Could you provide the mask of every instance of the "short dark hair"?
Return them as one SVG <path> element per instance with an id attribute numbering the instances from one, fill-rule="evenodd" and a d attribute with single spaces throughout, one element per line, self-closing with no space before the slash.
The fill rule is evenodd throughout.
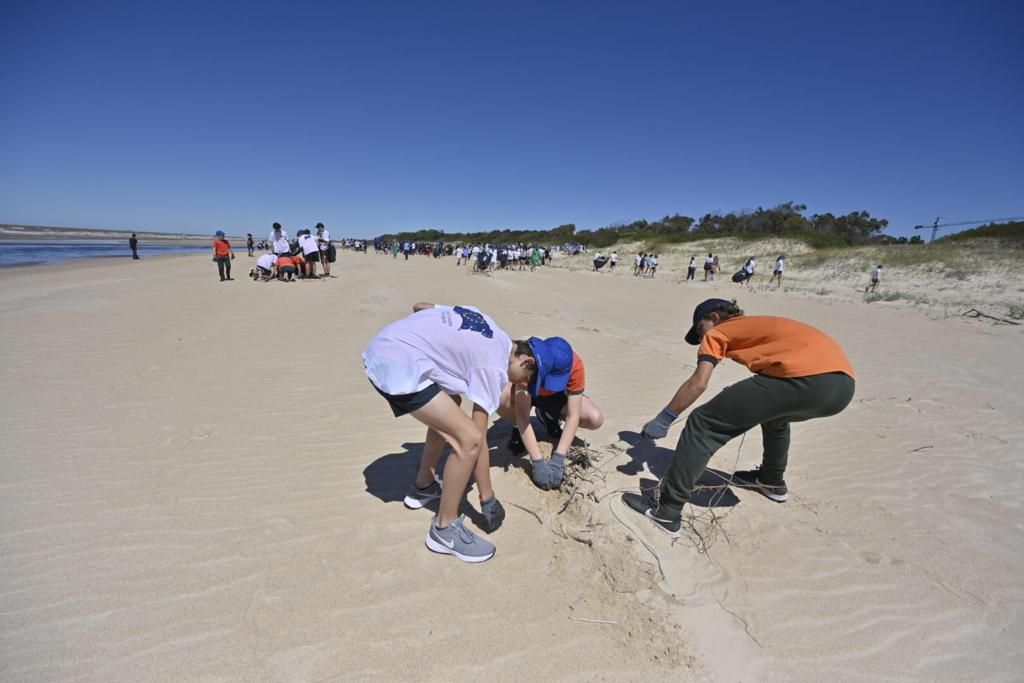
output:
<path id="1" fill-rule="evenodd" d="M 281 224 L 276 222 L 272 226 L 274 230 L 280 230 L 281 228 Z"/>

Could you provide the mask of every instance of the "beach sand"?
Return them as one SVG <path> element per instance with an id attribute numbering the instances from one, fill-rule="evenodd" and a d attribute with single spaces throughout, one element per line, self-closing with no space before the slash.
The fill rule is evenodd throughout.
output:
<path id="1" fill-rule="evenodd" d="M 1024 509 L 1022 329 L 960 318 L 938 319 L 913 309 L 743 290 L 728 282 L 688 284 L 565 270 L 470 275 L 450 259 L 398 259 L 341 252 L 332 281 L 257 284 L 245 279 L 251 260 L 240 254 L 233 283 L 220 283 L 209 257 L 192 255 L 0 271 L 0 414 L 4 435 L 0 470 L 0 678 L 9 681 L 468 679 L 666 680 L 1012 680 L 1024 672 Z M 359 353 L 371 336 L 420 300 L 478 305 L 514 337 L 565 335 L 586 363 L 588 394 L 606 413 L 605 427 L 585 435 L 608 480 L 559 515 L 566 493 L 539 491 L 504 446 L 509 425 L 495 421 L 489 438 L 495 489 L 508 511 L 493 561 L 473 566 L 430 553 L 422 544 L 431 512 L 406 510 L 401 502 L 421 450 L 424 428 L 412 418 L 395 419 L 363 375 Z M 790 502 L 780 506 L 753 492 L 733 489 L 716 525 L 699 524 L 711 547 L 702 555 L 689 534 L 675 544 L 624 511 L 613 491 L 651 482 L 666 471 L 681 424 L 656 446 L 637 443 L 636 431 L 664 405 L 696 361 L 682 339 L 694 304 L 711 295 L 736 296 L 748 313 L 787 315 L 820 327 L 843 344 L 858 374 L 857 397 L 840 416 L 795 425 L 789 470 Z M 718 452 L 710 466 L 726 473 L 759 463 L 760 433 L 756 429 Z M 729 361 L 716 369 L 707 398 L 748 373 Z"/>

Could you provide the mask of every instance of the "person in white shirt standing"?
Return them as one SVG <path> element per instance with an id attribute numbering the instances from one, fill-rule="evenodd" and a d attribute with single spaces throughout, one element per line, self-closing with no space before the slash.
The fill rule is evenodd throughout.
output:
<path id="1" fill-rule="evenodd" d="M 290 246 L 287 232 L 285 232 L 280 224 L 275 222 L 273 225 L 273 230 L 269 236 L 269 241 L 271 245 L 271 250 L 276 256 L 288 255 L 290 252 Z"/>
<path id="2" fill-rule="evenodd" d="M 330 277 L 330 264 L 333 259 L 331 251 L 332 247 L 329 232 L 325 227 L 323 223 L 317 223 L 316 227 L 317 231 L 316 240 L 319 248 L 320 258 L 324 271 L 324 277 Z"/>
<path id="3" fill-rule="evenodd" d="M 769 282 L 769 286 L 777 279 L 779 288 L 780 286 L 781 288 L 783 275 L 785 259 L 784 255 L 779 255 L 775 263 L 772 277 Z"/>
<path id="4" fill-rule="evenodd" d="M 513 341 L 487 316 L 472 306 L 444 306 L 417 302 L 413 314 L 387 326 L 373 338 L 362 353 L 366 375 L 377 391 L 386 399 L 396 417 L 409 413 L 428 427 L 418 473 L 405 500 L 406 507 L 417 509 L 440 497 L 439 511 L 432 520 L 425 542 L 431 551 L 453 555 L 466 562 L 483 562 L 493 557 L 495 546 L 466 528 L 458 510 L 471 475 L 475 475 L 486 531 L 491 532 L 498 528 L 506 515 L 491 486 L 486 432 L 489 415 L 497 411 L 507 382 L 530 382 L 538 367 L 529 342 Z M 446 441 L 453 447 L 440 482 L 434 470 Z M 472 419 L 459 408 L 463 394 L 473 403 Z"/>

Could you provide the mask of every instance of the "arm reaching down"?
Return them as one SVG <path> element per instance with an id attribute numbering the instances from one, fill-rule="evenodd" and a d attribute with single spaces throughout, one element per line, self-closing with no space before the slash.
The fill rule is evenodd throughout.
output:
<path id="1" fill-rule="evenodd" d="M 705 360 L 699 362 L 692 376 L 682 384 L 666 407 L 662 409 L 657 416 L 645 425 L 641 433 L 643 437 L 652 440 L 665 437 L 672 423 L 677 419 L 679 415 L 693 404 L 707 388 L 712 373 L 715 365 L 709 361 Z"/>

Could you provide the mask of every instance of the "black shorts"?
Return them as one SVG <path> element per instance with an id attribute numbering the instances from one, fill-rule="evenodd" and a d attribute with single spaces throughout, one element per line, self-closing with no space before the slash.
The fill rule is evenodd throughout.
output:
<path id="1" fill-rule="evenodd" d="M 550 395 L 542 396 L 538 395 L 531 398 L 531 405 L 538 408 L 542 411 L 550 414 L 557 418 L 560 417 L 567 404 L 568 395 L 564 390 Z"/>
<path id="2" fill-rule="evenodd" d="M 296 268 L 293 266 L 283 266 L 279 269 L 282 274 L 293 274 L 296 272 Z"/>
<path id="3" fill-rule="evenodd" d="M 272 271 L 269 269 L 265 268 L 261 266 L 257 266 L 257 270 L 261 273 L 265 275 L 270 275 Z"/>
<path id="4" fill-rule="evenodd" d="M 319 252 L 311 252 L 313 253 L 304 254 L 303 257 L 307 263 L 319 263 L 320 259 Z"/>
<path id="5" fill-rule="evenodd" d="M 387 400 L 395 416 L 398 417 L 415 411 L 421 408 L 431 401 L 441 390 L 439 386 L 433 383 L 424 389 L 411 394 L 397 395 L 387 393 L 383 391 L 371 382 L 371 385 Z"/>

